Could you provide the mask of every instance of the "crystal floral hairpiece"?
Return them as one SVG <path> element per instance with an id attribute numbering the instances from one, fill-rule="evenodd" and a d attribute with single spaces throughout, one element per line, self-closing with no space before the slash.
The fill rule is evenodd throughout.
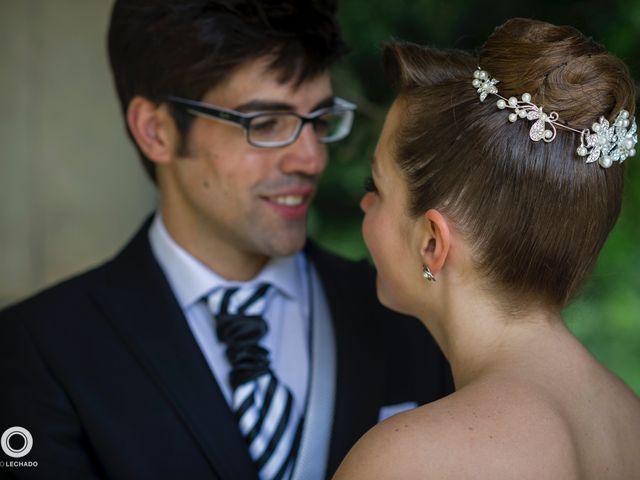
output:
<path id="1" fill-rule="evenodd" d="M 580 133 L 580 145 L 575 152 L 580 156 L 587 157 L 586 163 L 598 162 L 603 168 L 609 168 L 615 161 L 622 162 L 636 153 L 635 147 L 637 143 L 637 125 L 634 117 L 630 117 L 629 112 L 625 110 L 620 110 L 612 126 L 603 115 L 598 122 L 593 123 L 591 129 L 578 130 L 561 123 L 557 112 L 544 113 L 542 107 L 531 103 L 531 97 L 530 93 L 524 93 L 519 101 L 516 97 L 506 98 L 500 95 L 496 86 L 500 82 L 490 77 L 487 72 L 478 67 L 475 71 L 472 85 L 476 88 L 482 103 L 491 94 L 500 98 L 496 103 L 497 107 L 502 110 L 506 108 L 514 110 L 509 115 L 508 119 L 512 123 L 520 119 L 536 120 L 531 127 L 529 135 L 532 140 L 536 142 L 542 140 L 548 143 L 554 140 L 556 136 L 556 129 L 560 128 Z"/>

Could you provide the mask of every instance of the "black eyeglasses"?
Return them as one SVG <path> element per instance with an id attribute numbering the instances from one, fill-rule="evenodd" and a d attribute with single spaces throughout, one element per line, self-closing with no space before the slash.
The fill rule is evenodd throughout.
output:
<path id="1" fill-rule="evenodd" d="M 294 112 L 264 112 L 244 113 L 212 105 L 202 102 L 171 96 L 166 96 L 161 98 L 185 110 L 191 114 L 209 118 L 245 128 L 247 142 L 253 146 L 267 148 L 282 147 L 294 143 L 299 136 L 302 129 L 306 123 L 311 122 L 319 142 L 324 143 L 331 143 L 345 138 L 351 130 L 356 105 L 343 99 L 334 97 L 332 106 L 319 109 L 307 115 L 300 115 Z"/>

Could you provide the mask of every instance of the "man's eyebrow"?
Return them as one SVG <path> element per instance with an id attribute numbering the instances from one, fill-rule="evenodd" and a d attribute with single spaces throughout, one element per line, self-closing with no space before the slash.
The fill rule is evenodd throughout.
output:
<path id="1" fill-rule="evenodd" d="M 273 111 L 290 111 L 294 108 L 290 104 L 282 102 L 278 102 L 262 100 L 253 100 L 248 102 L 234 108 L 232 109 L 241 112 L 250 112 Z"/>
<path id="2" fill-rule="evenodd" d="M 333 95 L 326 98 L 314 106 L 312 110 L 313 111 L 319 110 L 319 109 L 333 106 L 335 103 L 335 98 Z"/>
<path id="3" fill-rule="evenodd" d="M 293 105 L 283 102 L 278 102 L 266 100 L 253 100 L 240 105 L 232 109 L 241 112 L 261 112 L 284 111 L 295 111 L 295 107 Z M 334 105 L 334 96 L 330 96 L 320 102 L 313 107 L 311 111 L 316 111 L 316 110 Z"/>

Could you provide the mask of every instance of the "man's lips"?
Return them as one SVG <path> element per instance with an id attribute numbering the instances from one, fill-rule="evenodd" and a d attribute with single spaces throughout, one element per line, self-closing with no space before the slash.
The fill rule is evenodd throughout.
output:
<path id="1" fill-rule="evenodd" d="M 288 189 L 272 194 L 266 195 L 262 195 L 261 198 L 269 203 L 276 210 L 288 217 L 296 217 L 306 215 L 310 201 L 315 190 L 313 187 L 298 187 L 300 188 Z"/>
<path id="2" fill-rule="evenodd" d="M 276 204 L 291 207 L 296 207 L 301 205 L 305 202 L 306 198 L 305 196 L 297 195 L 282 195 L 284 196 L 268 197 L 267 196 L 267 200 Z"/>

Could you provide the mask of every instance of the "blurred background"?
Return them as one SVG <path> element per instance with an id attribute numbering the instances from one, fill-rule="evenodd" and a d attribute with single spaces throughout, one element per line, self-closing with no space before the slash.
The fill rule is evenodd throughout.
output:
<path id="1" fill-rule="evenodd" d="M 0 0 L 0 198 L 0 308 L 114 255 L 154 207 L 155 191 L 146 179 L 125 134 L 107 64 L 105 38 L 111 0 Z M 310 218 L 310 234 L 324 245 L 353 259 L 368 256 L 360 236 L 361 213 L 358 206 L 374 146 L 387 108 L 393 98 L 382 71 L 379 52 L 381 43 L 393 37 L 433 46 L 477 50 L 494 28 L 510 17 L 521 16 L 574 26 L 601 43 L 627 63 L 635 79 L 640 81 L 640 4 L 637 0 L 599 1 L 538 0 L 533 2 L 450 0 L 341 0 L 338 17 L 353 52 L 334 69 L 336 92 L 360 105 L 352 137 L 331 149 L 332 158 Z M 640 156 L 627 162 L 627 181 L 622 216 L 607 243 L 590 281 L 577 301 L 564 313 L 568 325 L 596 356 L 640 394 L 640 221 Z"/>

